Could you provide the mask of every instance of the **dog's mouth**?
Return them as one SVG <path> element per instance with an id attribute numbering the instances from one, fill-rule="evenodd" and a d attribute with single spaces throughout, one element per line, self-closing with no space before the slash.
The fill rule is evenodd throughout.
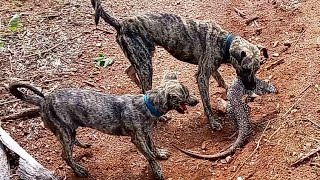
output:
<path id="1" fill-rule="evenodd" d="M 182 103 L 177 107 L 176 106 L 176 111 L 179 113 L 184 114 L 187 110 L 187 105 L 188 104 Z"/>

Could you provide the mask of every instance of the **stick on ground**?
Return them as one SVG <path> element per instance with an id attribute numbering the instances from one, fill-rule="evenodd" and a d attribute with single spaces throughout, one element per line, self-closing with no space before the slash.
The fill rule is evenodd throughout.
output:
<path id="1" fill-rule="evenodd" d="M 0 122 L 4 122 L 9 120 L 13 120 L 26 117 L 35 117 L 41 115 L 39 114 L 40 110 L 38 107 L 33 107 L 35 108 L 29 108 L 17 113 L 12 114 L 7 116 L 4 116 L 4 117 L 0 119 Z"/>
<path id="2" fill-rule="evenodd" d="M 295 166 L 306 160 L 308 158 L 314 155 L 319 152 L 320 152 L 320 147 L 317 148 L 312 150 L 308 153 L 304 155 L 296 161 L 295 162 L 291 164 L 291 166 Z"/>
<path id="3" fill-rule="evenodd" d="M 253 16 L 255 17 L 252 17 L 248 19 L 245 21 L 246 25 L 248 25 L 252 22 L 258 19 L 260 17 L 257 16 Z"/>
<path id="4" fill-rule="evenodd" d="M 245 18 L 246 14 L 240 10 L 234 7 L 234 11 L 239 14 L 240 17 Z"/>
<path id="5" fill-rule="evenodd" d="M 17 171 L 20 178 L 26 180 L 33 180 L 37 179 L 46 180 L 58 180 L 58 178 L 50 171 L 44 167 L 39 163 L 29 154 L 14 140 L 11 137 L 8 133 L 6 133 L 0 126 L 0 142 L 9 149 L 15 153 L 20 156 L 19 163 L 19 167 Z"/>
<path id="6" fill-rule="evenodd" d="M 3 180 L 10 180 L 10 166 L 7 158 L 7 154 L 5 149 L 4 146 L 0 140 L 0 179 Z"/>

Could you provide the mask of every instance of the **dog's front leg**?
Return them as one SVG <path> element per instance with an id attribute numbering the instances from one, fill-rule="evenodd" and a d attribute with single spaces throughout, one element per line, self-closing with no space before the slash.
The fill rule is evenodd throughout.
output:
<path id="1" fill-rule="evenodd" d="M 214 70 L 212 73 L 212 75 L 218 84 L 219 87 L 222 87 L 227 90 L 228 88 L 228 87 L 223 78 L 218 70 Z"/>
<path id="2" fill-rule="evenodd" d="M 198 66 L 199 68 L 197 76 L 197 81 L 201 97 L 205 112 L 211 127 L 214 130 L 221 130 L 222 128 L 221 124 L 218 122 L 218 118 L 217 117 L 212 110 L 210 102 L 209 93 L 209 78 L 211 74 L 211 70 L 210 66 L 206 66 L 205 64 L 202 64 Z"/>
<path id="3" fill-rule="evenodd" d="M 155 154 L 153 153 L 149 147 L 148 147 L 146 138 L 144 137 L 143 132 L 139 131 L 140 132 L 136 132 L 136 134 L 131 137 L 132 139 L 132 141 L 138 149 L 145 157 L 148 161 L 151 168 L 153 172 L 155 179 L 160 180 L 164 180 L 164 177 L 159 163 L 157 162 Z"/>
<path id="4" fill-rule="evenodd" d="M 152 137 L 149 131 L 146 136 L 147 144 L 150 149 L 155 155 L 157 159 L 162 160 L 167 160 L 170 156 L 170 154 L 168 150 L 166 149 L 160 149 L 156 148 L 152 139 Z"/>

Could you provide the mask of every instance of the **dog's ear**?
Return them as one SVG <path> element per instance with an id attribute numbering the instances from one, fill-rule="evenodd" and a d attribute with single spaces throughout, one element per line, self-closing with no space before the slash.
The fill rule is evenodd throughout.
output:
<path id="1" fill-rule="evenodd" d="M 163 81 L 166 82 L 170 80 L 177 80 L 178 79 L 177 74 L 178 73 L 172 72 L 169 72 L 165 73 L 165 74 L 163 78 Z"/>
<path id="2" fill-rule="evenodd" d="M 258 48 L 261 52 L 262 50 L 263 55 L 265 58 L 269 58 L 269 56 L 266 48 L 265 47 L 261 45 L 257 45 Z"/>
<path id="3" fill-rule="evenodd" d="M 244 51 L 237 51 L 233 53 L 230 54 L 238 61 L 238 62 L 240 65 L 244 57 L 246 57 L 246 52 Z"/>

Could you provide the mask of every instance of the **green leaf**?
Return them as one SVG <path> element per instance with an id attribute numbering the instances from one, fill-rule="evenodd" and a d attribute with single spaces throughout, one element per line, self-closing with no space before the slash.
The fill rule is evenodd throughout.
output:
<path id="1" fill-rule="evenodd" d="M 8 27 L 10 31 L 15 32 L 16 32 L 18 28 L 22 26 L 21 21 L 20 14 L 16 14 L 10 19 L 9 23 L 9 27 Z"/>
<path id="2" fill-rule="evenodd" d="M 0 41 L 0 48 L 4 48 L 5 46 L 5 42 L 1 40 Z"/>
<path id="3" fill-rule="evenodd" d="M 108 66 L 111 66 L 114 62 L 111 58 L 107 58 L 104 54 L 101 53 L 97 56 L 99 57 L 94 58 L 96 68 L 97 67 L 102 67 L 104 68 Z"/>

